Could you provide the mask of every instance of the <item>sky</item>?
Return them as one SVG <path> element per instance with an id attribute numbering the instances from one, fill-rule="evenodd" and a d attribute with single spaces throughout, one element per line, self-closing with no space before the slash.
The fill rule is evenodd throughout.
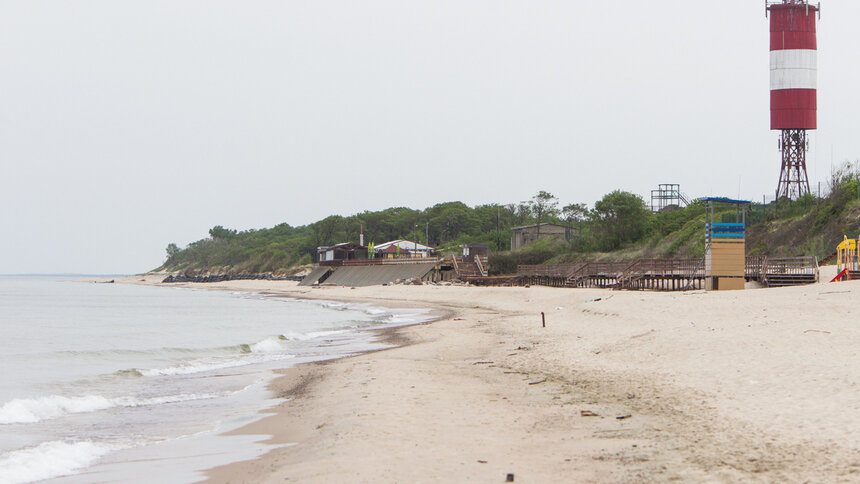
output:
<path id="1" fill-rule="evenodd" d="M 697 1 L 441 0 L 418 2 L 363 0 L 226 2 L 221 0 L 74 1 L 0 0 L 0 273 L 140 273 L 161 265 L 168 242 L 183 246 L 200 239 L 215 225 L 243 230 L 280 224 L 304 225 L 332 214 L 348 215 L 395 206 L 422 208 L 457 199 L 470 205 L 521 202 L 546 189 L 563 203 L 592 203 L 619 188 L 648 198 L 659 183 L 679 183 L 687 196 L 727 196 L 758 200 L 775 192 L 780 162 L 776 133 L 769 130 L 769 36 L 763 1 L 754 0 Z M 813 191 L 825 186 L 832 164 L 860 158 L 860 68 L 856 51 L 860 1 L 825 1 L 819 26 L 818 130 L 812 133 L 808 169 Z"/>

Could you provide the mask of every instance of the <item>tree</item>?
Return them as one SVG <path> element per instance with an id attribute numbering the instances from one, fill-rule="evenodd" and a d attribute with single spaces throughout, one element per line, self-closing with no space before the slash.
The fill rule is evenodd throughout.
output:
<path id="1" fill-rule="evenodd" d="M 831 166 L 831 172 L 830 177 L 827 182 L 828 196 L 831 197 L 839 192 L 843 187 L 856 180 L 860 179 L 860 160 L 856 160 L 852 163 L 846 159 L 839 167 Z"/>
<path id="2" fill-rule="evenodd" d="M 616 190 L 604 196 L 600 201 L 596 202 L 592 216 L 601 233 L 600 245 L 603 250 L 613 250 L 619 248 L 622 243 L 639 240 L 644 234 L 649 219 L 651 215 L 640 196 L 627 192 Z"/>
<path id="3" fill-rule="evenodd" d="M 480 231 L 480 221 L 472 209 L 465 204 L 459 201 L 457 202 L 448 202 L 438 204 L 426 210 L 426 213 L 429 218 L 429 224 L 437 235 L 439 242 L 447 242 L 455 240 L 462 235 Z"/>
<path id="4" fill-rule="evenodd" d="M 562 209 L 562 215 L 568 224 L 568 229 L 572 229 L 572 222 L 581 222 L 588 216 L 588 210 L 586 205 L 581 203 L 566 204 Z"/>
<path id="5" fill-rule="evenodd" d="M 316 237 L 317 245 L 324 246 L 344 241 L 336 239 L 338 233 L 341 229 L 345 219 L 339 215 L 331 215 L 311 225 Z"/>
<path id="6" fill-rule="evenodd" d="M 222 226 L 218 225 L 209 230 L 209 234 L 212 239 L 216 240 L 221 239 L 225 240 L 234 237 L 238 232 L 234 229 L 227 229 Z"/>
<path id="7" fill-rule="evenodd" d="M 548 192 L 541 190 L 534 196 L 530 202 L 532 208 L 537 217 L 537 237 L 540 238 L 540 225 L 544 214 L 555 214 L 558 201 L 555 196 Z"/>
<path id="8" fill-rule="evenodd" d="M 174 243 L 169 243 L 166 249 L 167 256 L 169 260 L 173 258 L 179 253 L 181 249 Z"/>
<path id="9" fill-rule="evenodd" d="M 532 207 L 529 202 L 521 202 L 517 205 L 512 203 L 505 206 L 513 219 L 513 223 L 519 226 L 525 225 L 531 216 Z"/>

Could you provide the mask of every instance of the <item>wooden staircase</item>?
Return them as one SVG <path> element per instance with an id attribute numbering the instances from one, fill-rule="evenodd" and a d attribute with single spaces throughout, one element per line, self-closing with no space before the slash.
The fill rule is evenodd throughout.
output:
<path id="1" fill-rule="evenodd" d="M 812 284 L 818 282 L 819 276 L 819 266 L 817 258 L 813 257 L 795 257 L 793 258 L 765 258 L 762 264 L 761 275 L 761 283 L 767 287 L 781 287 Z"/>
<path id="2" fill-rule="evenodd" d="M 478 277 L 487 277 L 488 273 L 484 266 L 483 262 L 477 257 L 469 259 L 458 257 L 453 257 L 453 264 L 458 278 L 462 279 L 467 277 L 471 278 Z"/>
<path id="3" fill-rule="evenodd" d="M 814 284 L 817 280 L 816 276 L 811 274 L 786 274 L 782 275 L 773 274 L 768 275 L 766 283 L 767 287 L 781 287 L 801 285 Z"/>
<path id="4" fill-rule="evenodd" d="M 634 260 L 627 265 L 622 271 L 620 275 L 618 276 L 617 281 L 613 287 L 615 289 L 629 289 L 633 284 L 634 280 L 641 279 L 643 276 L 643 271 L 639 268 L 642 264 L 643 260 Z"/>
<path id="5" fill-rule="evenodd" d="M 630 263 L 596 262 L 591 262 L 577 266 L 575 270 L 567 276 L 565 287 L 573 287 L 611 288 L 616 285 L 620 276 Z"/>

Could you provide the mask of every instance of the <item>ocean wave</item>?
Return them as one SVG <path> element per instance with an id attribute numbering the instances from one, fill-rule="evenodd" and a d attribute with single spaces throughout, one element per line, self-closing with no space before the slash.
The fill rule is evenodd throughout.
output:
<path id="1" fill-rule="evenodd" d="M 289 352 L 288 341 L 302 341 L 344 332 L 344 330 L 336 331 L 321 331 L 306 333 L 291 333 L 268 337 L 255 343 L 249 344 L 240 344 L 216 349 L 220 352 L 232 353 L 231 357 L 216 356 L 205 358 L 198 358 L 182 362 L 170 367 L 145 369 L 137 368 L 123 369 L 114 374 L 118 376 L 129 377 L 142 376 L 146 377 L 184 375 L 238 367 L 253 364 L 293 358 L 295 356 Z"/>
<path id="2" fill-rule="evenodd" d="M 254 344 L 243 344 L 238 346 L 240 352 L 245 353 L 263 354 L 270 353 L 282 352 L 288 348 L 284 343 L 288 341 L 305 341 L 340 334 L 347 333 L 348 329 L 340 329 L 336 330 L 323 330 L 304 333 L 294 332 L 266 338 Z"/>
<path id="3" fill-rule="evenodd" d="M 391 315 L 387 315 L 384 320 L 385 323 L 391 325 L 406 325 L 418 322 L 429 321 L 433 319 L 419 313 L 412 313 L 414 314 Z M 422 318 L 421 316 L 425 316 Z"/>
<path id="4" fill-rule="evenodd" d="M 320 304 L 323 307 L 334 310 L 341 311 L 352 309 L 348 303 L 342 303 L 327 301 L 321 301 Z"/>
<path id="5" fill-rule="evenodd" d="M 315 331 L 307 333 L 288 333 L 286 336 L 288 340 L 305 341 L 325 337 L 346 333 L 349 331 L 341 328 L 341 330 L 327 330 Z"/>
<path id="6" fill-rule="evenodd" d="M 114 373 L 116 376 L 125 377 L 141 377 L 144 375 L 137 369 L 133 368 L 131 369 L 119 370 Z"/>
<path id="7" fill-rule="evenodd" d="M 351 310 L 363 313 L 371 317 L 370 323 L 399 326 L 432 321 L 439 318 L 429 315 L 430 309 L 412 308 L 406 308 L 394 309 L 362 303 L 345 303 L 322 300 L 299 300 L 299 301 L 320 306 L 326 308 L 341 311 Z"/>
<path id="8" fill-rule="evenodd" d="M 283 351 L 285 348 L 282 342 L 288 340 L 288 336 L 280 335 L 276 337 L 270 337 L 249 346 L 250 352 L 258 354 L 265 353 L 274 353 Z"/>
<path id="9" fill-rule="evenodd" d="M 42 480 L 74 473 L 79 470 L 90 466 L 103 456 L 114 450 L 119 450 L 115 447 L 96 443 L 89 441 L 73 442 L 49 441 L 34 447 L 21 449 L 9 452 L 0 456 L 0 482 L 11 484 L 16 484 Z"/>
<path id="10" fill-rule="evenodd" d="M 250 354 L 247 358 L 213 359 L 199 360 L 184 362 L 174 366 L 164 368 L 144 369 L 137 370 L 144 376 L 148 377 L 161 376 L 187 375 L 192 374 L 238 367 L 258 363 L 294 358 L 295 355 L 274 353 L 269 355 L 253 357 Z M 254 345 L 250 345 L 251 353 L 256 353 L 253 349 Z"/>
<path id="11" fill-rule="evenodd" d="M 9 401 L 0 407 L 0 424 L 12 424 L 35 423 L 45 420 L 55 419 L 66 415 L 93 412 L 118 407 L 134 407 L 164 404 L 216 398 L 221 395 L 213 394 L 182 394 L 177 395 L 139 399 L 134 397 L 109 398 L 99 395 L 91 395 L 79 397 L 70 397 L 55 395 L 34 399 L 17 399 Z"/>

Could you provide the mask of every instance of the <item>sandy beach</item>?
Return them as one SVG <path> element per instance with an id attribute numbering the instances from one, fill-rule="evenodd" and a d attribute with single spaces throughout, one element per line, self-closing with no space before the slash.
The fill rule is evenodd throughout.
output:
<path id="1" fill-rule="evenodd" d="M 433 323 L 396 329 L 379 335 L 399 347 L 325 363 L 286 369 L 271 390 L 287 399 L 261 420 L 240 431 L 283 445 L 258 459 L 209 470 L 209 482 L 505 482 L 509 474 L 519 482 L 860 482 L 860 330 L 854 319 L 860 311 L 860 281 L 798 287 L 724 292 L 699 291 L 668 293 L 534 287 L 496 288 L 441 286 L 338 287 L 304 288 L 290 282 L 233 281 L 193 287 L 270 293 L 293 297 L 365 302 L 394 307 L 418 305 L 438 310 L 445 318 Z M 828 268 L 823 268 L 821 280 L 828 280 Z"/>

